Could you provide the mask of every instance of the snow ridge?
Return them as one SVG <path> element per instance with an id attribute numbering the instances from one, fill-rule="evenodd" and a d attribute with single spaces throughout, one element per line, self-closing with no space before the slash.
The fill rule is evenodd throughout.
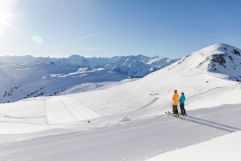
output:
<path id="1" fill-rule="evenodd" d="M 225 44 L 215 44 L 208 47 L 204 48 L 189 55 L 183 58 L 177 62 L 172 66 L 168 69 L 175 68 L 180 68 L 184 71 L 195 71 L 195 69 L 199 69 L 203 71 L 208 71 L 208 72 L 221 74 L 225 76 L 229 79 L 237 81 L 241 81 L 241 50 L 233 46 Z"/>

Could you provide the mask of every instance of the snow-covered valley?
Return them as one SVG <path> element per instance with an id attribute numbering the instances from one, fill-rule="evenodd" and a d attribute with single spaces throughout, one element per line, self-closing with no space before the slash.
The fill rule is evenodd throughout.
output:
<path id="1" fill-rule="evenodd" d="M 153 72 L 142 78 L 129 81 L 123 81 L 105 86 L 97 90 L 81 92 L 82 87 L 70 88 L 56 96 L 29 98 L 12 103 L 0 104 L 0 153 L 0 160 L 22 160 L 40 161 L 65 160 L 78 161 L 82 160 L 105 161 L 128 161 L 143 161 L 160 154 L 152 160 L 168 160 L 168 156 L 181 155 L 172 150 L 184 148 L 183 153 L 191 149 L 185 151 L 185 147 L 207 141 L 216 137 L 239 131 L 241 127 L 240 113 L 241 107 L 241 82 L 241 52 L 238 48 L 224 44 L 216 44 L 195 52 L 157 71 Z M 187 99 L 186 108 L 191 117 L 177 119 L 164 113 L 171 110 L 171 98 L 174 89 L 185 92 Z M 112 68 L 112 70 L 100 70 L 94 72 L 88 71 L 95 74 L 94 80 L 106 74 L 110 74 L 108 78 L 114 78 L 107 81 L 125 80 L 129 74 L 124 76 Z M 69 71 L 67 75 L 62 72 L 49 77 L 54 78 L 65 78 L 50 82 L 58 85 L 68 82 L 68 75 L 76 76 L 75 71 Z M 77 71 L 78 77 L 87 71 Z M 237 151 L 241 145 L 235 144 Z M 235 137 L 240 139 L 238 132 Z M 237 154 L 233 160 L 237 161 Z M 205 143 L 200 145 L 205 147 Z M 198 149 L 199 145 L 193 150 Z M 28 88 L 31 89 L 31 83 Z M 45 67 L 51 69 L 53 67 Z"/>

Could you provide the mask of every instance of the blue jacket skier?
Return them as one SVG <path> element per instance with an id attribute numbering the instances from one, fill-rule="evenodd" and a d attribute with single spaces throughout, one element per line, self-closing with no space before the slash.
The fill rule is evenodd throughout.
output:
<path id="1" fill-rule="evenodd" d="M 186 115 L 185 104 L 186 97 L 185 96 L 184 91 L 183 93 L 182 91 L 181 96 L 179 100 L 181 112 L 182 115 Z"/>

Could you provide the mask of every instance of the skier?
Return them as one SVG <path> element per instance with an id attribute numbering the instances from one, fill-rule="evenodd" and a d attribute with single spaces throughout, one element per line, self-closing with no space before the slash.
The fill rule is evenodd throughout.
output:
<path id="1" fill-rule="evenodd" d="M 174 93 L 172 99 L 172 104 L 173 112 L 174 116 L 178 117 L 179 116 L 178 113 L 178 107 L 177 109 L 179 102 L 179 95 L 177 90 L 174 90 Z"/>
<path id="2" fill-rule="evenodd" d="M 185 102 L 186 98 L 184 92 L 183 93 L 182 91 L 181 96 L 179 100 L 180 104 L 181 113 L 183 116 L 186 115 L 186 111 L 184 105 L 185 107 Z"/>

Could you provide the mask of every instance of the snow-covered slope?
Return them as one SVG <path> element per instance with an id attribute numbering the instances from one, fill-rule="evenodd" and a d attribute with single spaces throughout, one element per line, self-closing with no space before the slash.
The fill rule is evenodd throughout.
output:
<path id="1" fill-rule="evenodd" d="M 210 56 L 221 52 L 220 48 L 224 45 L 222 45 L 214 45 L 200 51 L 195 52 L 190 56 L 181 60 L 169 66 L 151 74 L 139 80 L 104 90 L 72 95 L 69 97 L 74 97 L 90 108 L 98 111 L 102 115 L 108 115 L 125 112 L 139 110 L 139 112 L 157 114 L 157 112 L 163 111 L 170 108 L 170 99 L 174 89 L 185 92 L 188 98 L 188 108 L 197 108 L 195 104 L 201 103 L 202 107 L 210 107 L 230 103 L 238 103 L 240 102 L 238 98 L 240 86 L 239 82 L 225 79 L 229 75 L 231 71 L 227 72 L 226 75 L 217 74 L 209 70 L 209 66 L 212 62 L 208 60 L 206 61 L 207 65 L 204 64 L 200 69 L 199 65 Z M 90 97 L 94 99 L 96 102 L 86 100 Z M 231 50 L 233 46 L 225 46 Z M 237 73 L 241 71 L 236 70 L 232 71 Z M 227 64 L 227 67 L 231 66 L 233 64 Z M 234 59 L 237 55 L 232 55 Z M 202 56 L 203 52 L 207 55 Z"/>
<path id="2" fill-rule="evenodd" d="M 187 108 L 192 109 L 218 106 L 224 104 L 236 104 L 241 103 L 239 98 L 241 94 L 239 82 L 228 79 L 235 73 L 235 76 L 240 74 L 239 55 L 231 52 L 235 49 L 238 50 L 238 49 L 228 45 L 219 44 L 213 45 L 193 53 L 189 56 L 182 59 L 175 63 L 138 80 L 117 85 L 113 87 L 102 90 L 71 94 L 62 96 L 41 98 L 41 100 L 37 99 L 30 99 L 11 104 L 4 104 L 0 105 L 0 113 L 14 117 L 30 117 L 36 109 L 34 108 L 26 108 L 28 103 L 32 105 L 41 103 L 39 110 L 44 111 L 41 116 L 45 117 L 45 121 L 42 123 L 59 123 L 76 121 L 81 120 L 98 119 L 111 118 L 109 121 L 126 117 L 130 119 L 144 118 L 146 116 L 159 115 L 160 113 L 170 109 L 170 99 L 174 89 L 185 92 L 187 97 Z M 232 61 L 229 63 L 225 63 L 225 71 L 223 70 L 222 64 L 218 64 L 212 60 L 214 56 L 226 53 L 227 59 L 231 59 L 228 56 L 232 57 L 237 66 L 235 69 L 231 68 L 233 65 Z M 25 106 L 21 106 L 21 112 L 18 111 L 17 104 L 22 103 L 23 102 L 27 105 Z M 218 70 L 213 71 L 211 67 L 215 65 Z M 7 120 L 9 118 L 2 118 L 3 120 Z M 12 105 L 11 109 L 7 108 Z M 51 116 L 53 112 L 55 116 Z M 217 74 L 218 71 L 222 74 Z M 225 52 L 226 50 L 230 52 Z"/>
<path id="3" fill-rule="evenodd" d="M 106 161 L 121 160 L 142 161 L 161 153 L 165 154 L 152 159 L 160 160 L 176 159 L 176 154 L 179 160 L 187 160 L 189 153 L 196 154 L 200 152 L 207 153 L 207 147 L 212 147 L 212 151 L 215 155 L 220 151 L 229 151 L 222 154 L 224 160 L 240 158 L 239 151 L 230 152 L 229 143 L 238 149 L 240 145 L 233 140 L 240 140 L 240 133 L 197 145 L 193 145 L 223 135 L 241 130 L 240 113 L 241 97 L 241 85 L 238 79 L 240 75 L 240 50 L 230 45 L 216 44 L 195 52 L 173 64 L 150 74 L 143 78 L 133 81 L 118 83 L 113 86 L 99 90 L 49 97 L 30 98 L 13 103 L 0 104 L 0 142 L 8 139 L 18 141 L 24 139 L 25 141 L 11 143 L 0 145 L 0 160 L 26 160 L 35 161 L 70 160 L 77 161 L 81 160 L 96 161 L 104 160 Z M 163 113 L 171 108 L 171 97 L 174 89 L 185 92 L 187 97 L 186 109 L 191 116 L 178 119 Z M 194 146 L 174 152 L 164 153 L 179 148 L 183 148 L 190 145 Z M 41 133 L 32 134 L 15 134 L 20 133 L 34 132 L 48 130 Z M 88 68 L 80 68 L 77 75 L 84 71 L 90 72 Z M 199 158 L 216 160 L 211 153 L 209 159 L 202 155 Z M 59 73 L 58 75 L 51 76 L 63 78 L 67 75 Z M 80 131 L 84 129 L 93 129 L 88 131 Z M 190 159 L 198 160 L 192 155 Z M 34 139 L 30 138 L 44 136 L 44 137 Z M 230 158 L 225 154 L 234 155 Z M 77 74 L 73 72 L 68 76 Z"/>

